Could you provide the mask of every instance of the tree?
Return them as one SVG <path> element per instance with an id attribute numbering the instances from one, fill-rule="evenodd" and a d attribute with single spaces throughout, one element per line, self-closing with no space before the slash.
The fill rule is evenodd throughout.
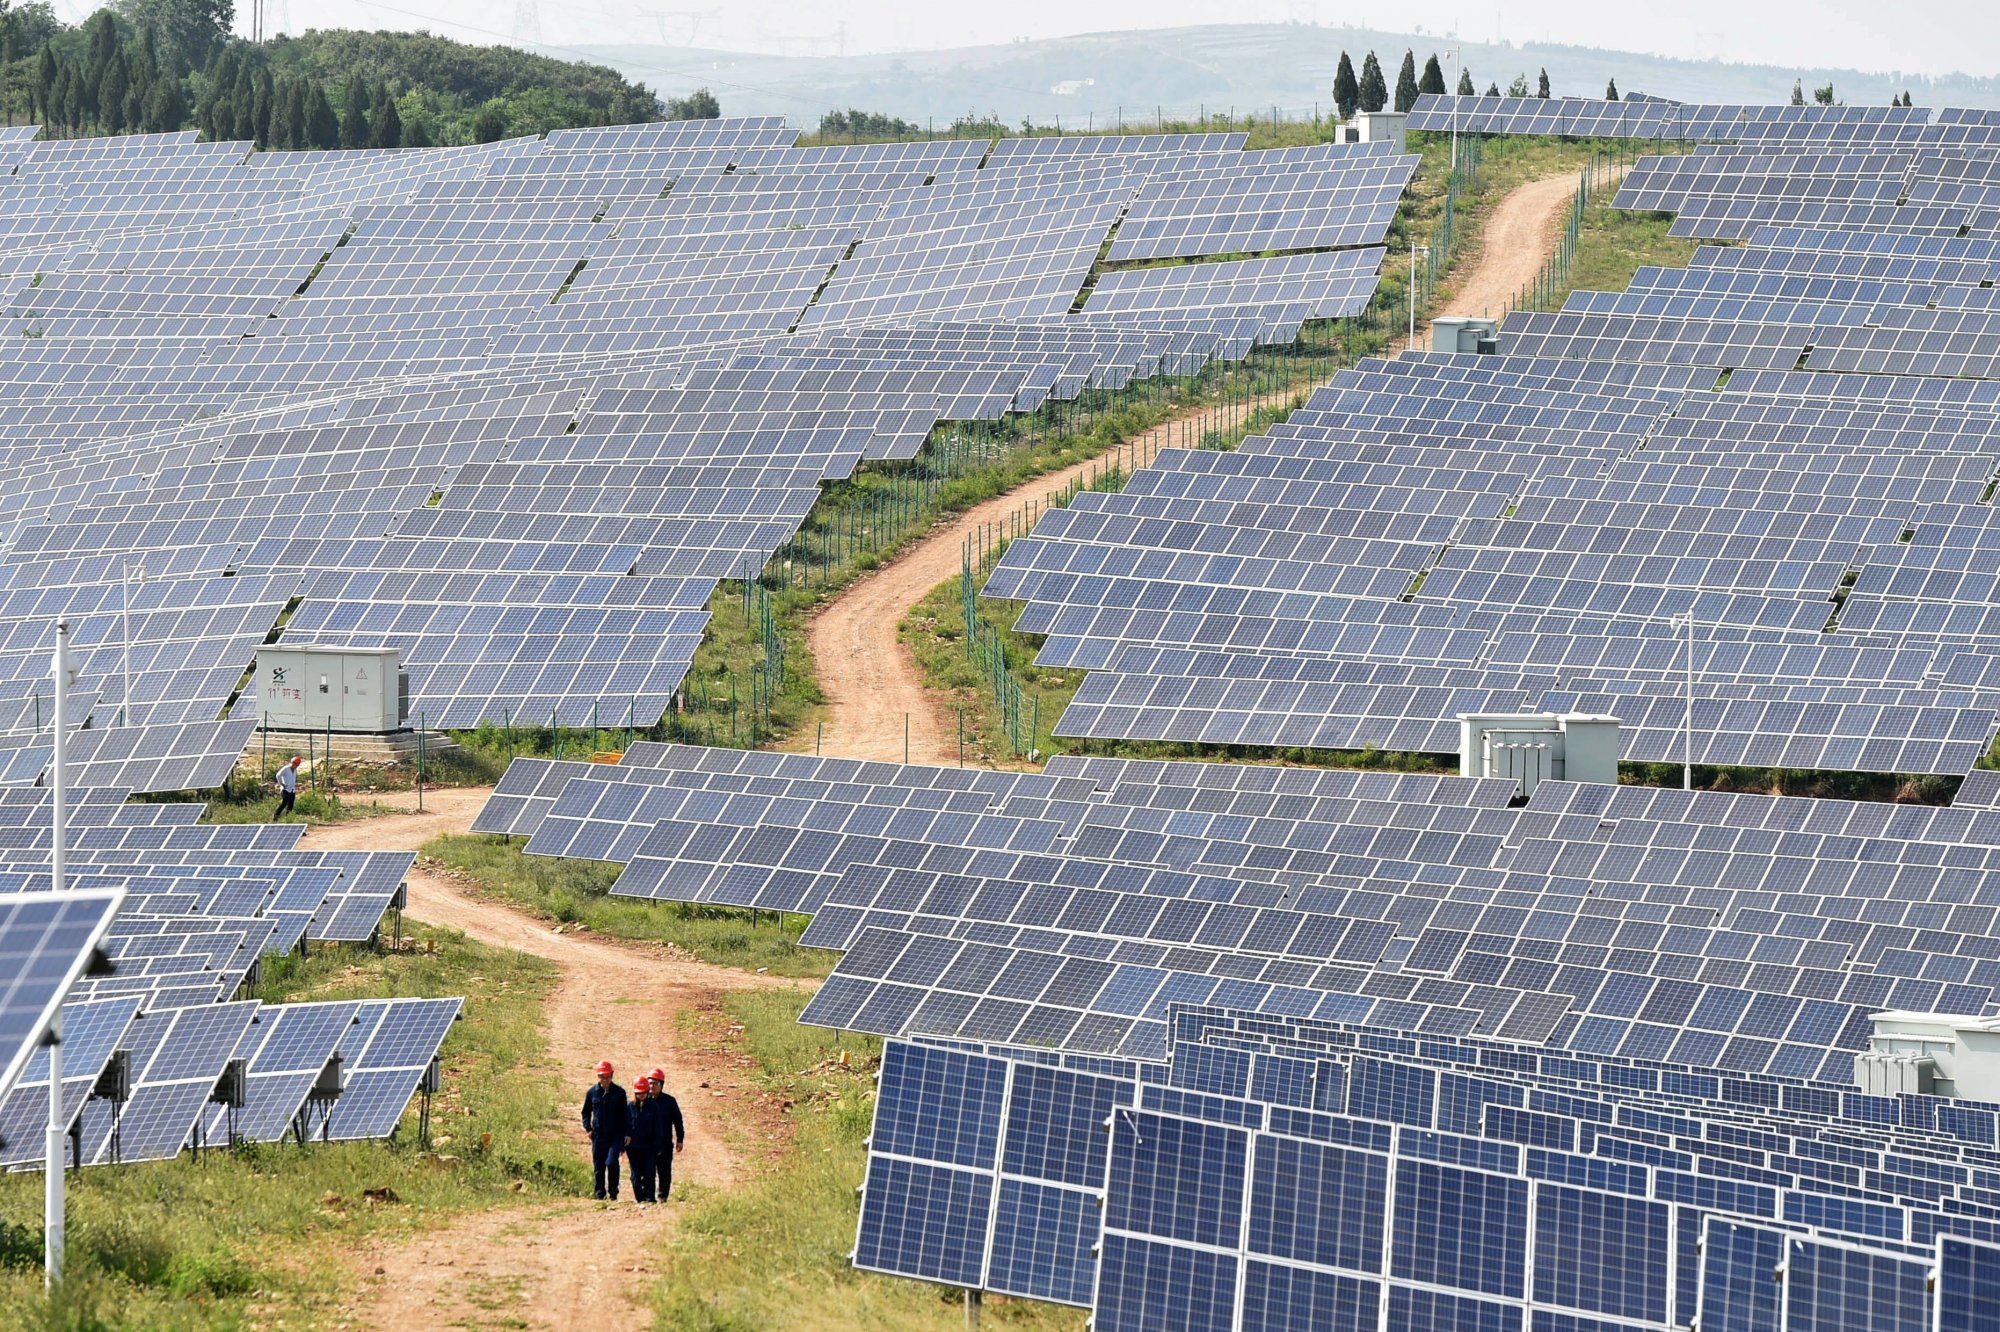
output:
<path id="1" fill-rule="evenodd" d="M 235 18 L 234 0 L 116 0 L 115 8 L 119 16 L 136 28 L 157 30 L 162 50 L 177 73 L 204 66 L 217 48 L 227 43 Z"/>
<path id="2" fill-rule="evenodd" d="M 405 123 L 403 133 L 403 146 L 411 148 L 422 148 L 434 146 L 434 142 L 424 117 L 416 113 L 413 107 L 413 113 Z"/>
<path id="3" fill-rule="evenodd" d="M 720 118 L 721 111 L 718 101 L 706 87 L 698 89 L 686 98 L 669 100 L 665 105 L 665 119 L 670 120 L 703 120 Z"/>
<path id="4" fill-rule="evenodd" d="M 1405 58 L 1401 65 L 1395 91 L 1394 109 L 1400 113 L 1407 113 L 1414 104 L 1418 93 L 1418 89 L 1413 52 L 1406 50 Z"/>
<path id="5" fill-rule="evenodd" d="M 1545 100 L 1551 98 L 1551 87 L 1546 68 L 1541 68 L 1539 75 L 1538 86 L 1536 95 L 1540 98 Z"/>
<path id="6" fill-rule="evenodd" d="M 100 111 L 100 122 L 108 133 L 117 134 L 128 127 L 124 117 L 126 96 L 129 91 L 129 81 L 126 62 L 121 48 L 107 61 L 98 82 L 97 101 Z"/>
<path id="7" fill-rule="evenodd" d="M 1489 83 L 1488 89 L 1485 95 L 1489 97 L 1497 97 L 1501 96 L 1501 91 L 1496 80 Z"/>
<path id="8" fill-rule="evenodd" d="M 270 126 L 275 113 L 276 89 L 270 69 L 266 66 L 258 70 L 253 81 L 252 124 L 253 136 L 258 148 L 270 147 Z"/>
<path id="9" fill-rule="evenodd" d="M 1530 95 L 1530 89 L 1525 73 L 1521 73 L 1511 82 L 1507 90 L 1507 95 L 1511 97 L 1526 97 Z"/>
<path id="10" fill-rule="evenodd" d="M 403 146 L 403 128 L 399 110 L 386 85 L 378 88 L 374 101 L 376 108 L 374 127 L 374 147 L 392 149 Z"/>
<path id="11" fill-rule="evenodd" d="M 1456 95 L 1467 97 L 1476 95 L 1476 89 L 1468 70 L 1461 69 L 1456 89 Z"/>
<path id="12" fill-rule="evenodd" d="M 153 132 L 171 132 L 183 128 L 188 118 L 188 110 L 180 79 L 171 77 L 161 77 L 154 80 L 146 112 L 149 129 Z"/>
<path id="13" fill-rule="evenodd" d="M 1608 81 L 1605 97 L 1607 101 L 1620 101 L 1620 95 L 1614 77 Z"/>
<path id="14" fill-rule="evenodd" d="M 1342 51 L 1334 80 L 1332 91 L 1338 113 L 1342 120 L 1350 119 L 1358 108 L 1360 101 L 1360 90 L 1348 52 Z"/>
<path id="15" fill-rule="evenodd" d="M 227 133 L 228 139 L 247 140 L 256 138 L 255 101 L 255 81 L 253 72 L 247 63 L 240 63 L 237 68 L 235 82 L 230 99 L 235 118 Z"/>
<path id="16" fill-rule="evenodd" d="M 472 123 L 472 135 L 475 143 L 487 143 L 496 142 L 506 137 L 508 126 L 507 109 L 496 99 L 483 104 Z"/>
<path id="17" fill-rule="evenodd" d="M 1380 64 L 1372 50 L 1365 58 L 1359 83 L 1360 97 L 1360 110 L 1368 112 L 1380 112 L 1388 102 L 1388 89 Z"/>
<path id="18" fill-rule="evenodd" d="M 307 111 L 305 122 L 306 147 L 323 150 L 338 147 L 340 142 L 340 125 L 324 87 L 314 82 L 306 93 Z"/>
<path id="19" fill-rule="evenodd" d="M 1794 106 L 1804 106 L 1806 103 L 1801 81 L 1796 80 L 1791 95 L 1790 104 Z"/>
<path id="20" fill-rule="evenodd" d="M 372 139 L 368 118 L 368 94 L 358 75 L 348 79 L 340 121 L 339 144 L 342 148 L 358 148 L 368 146 Z"/>
<path id="21" fill-rule="evenodd" d="M 56 99 L 59 72 L 53 48 L 44 45 L 38 59 L 33 87 L 32 103 L 44 118 L 55 119 L 55 113 L 59 103 Z"/>
<path id="22" fill-rule="evenodd" d="M 1418 90 L 1419 94 L 1442 95 L 1446 90 L 1445 79 L 1436 54 L 1432 53 L 1428 58 L 1419 81 Z"/>
<path id="23" fill-rule="evenodd" d="M 1823 106 L 1834 106 L 1834 88 L 1830 81 L 1826 86 L 1814 89 L 1813 96 L 1816 103 Z"/>

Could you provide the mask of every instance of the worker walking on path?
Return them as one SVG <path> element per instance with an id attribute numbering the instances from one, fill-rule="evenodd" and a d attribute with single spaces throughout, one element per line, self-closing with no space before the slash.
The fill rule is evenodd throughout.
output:
<path id="1" fill-rule="evenodd" d="M 590 1136 L 596 1199 L 617 1201 L 619 1192 L 619 1154 L 626 1148 L 631 1132 L 630 1116 L 625 1091 L 613 1081 L 614 1067 L 608 1060 L 596 1065 L 596 1082 L 586 1093 L 582 1107 L 582 1126 Z"/>
<path id="2" fill-rule="evenodd" d="M 648 1182 L 649 1201 L 667 1202 L 671 1187 L 673 1158 L 684 1147 L 685 1137 L 684 1121 L 677 1100 L 664 1090 L 664 1070 L 655 1067 L 648 1076 L 647 1117 L 640 1132 L 648 1148 L 653 1175 Z"/>
<path id="3" fill-rule="evenodd" d="M 641 1204 L 653 1202 L 653 1180 L 652 1121 L 654 1105 L 648 1077 L 642 1075 L 634 1080 L 630 1105 L 630 1127 L 627 1139 L 627 1156 L 634 1201 Z"/>
<path id="4" fill-rule="evenodd" d="M 281 766 L 276 775 L 276 781 L 281 793 L 273 821 L 281 819 L 295 809 L 298 781 L 297 772 L 303 761 L 302 757 L 294 754 L 287 763 Z"/>

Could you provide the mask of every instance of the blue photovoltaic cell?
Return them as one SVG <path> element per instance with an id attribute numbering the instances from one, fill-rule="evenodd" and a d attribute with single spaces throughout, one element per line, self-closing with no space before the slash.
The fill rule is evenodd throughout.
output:
<path id="1" fill-rule="evenodd" d="M 1380 1314 L 1381 1288 L 1378 1282 L 1346 1275 L 1277 1265 L 1252 1259 L 1245 1262 L 1242 1326 L 1245 1332 L 1283 1332 L 1298 1328 L 1324 1329 L 1328 1332 L 1375 1332 Z"/>
<path id="2" fill-rule="evenodd" d="M 1402 1286 L 1392 1286 L 1389 1293 L 1388 1308 L 1389 1326 L 1399 1332 L 1523 1332 L 1522 1308 L 1518 1306 Z"/>
<path id="3" fill-rule="evenodd" d="M 983 1286 L 985 1231 L 992 1202 L 993 1179 L 990 1174 L 920 1164 L 887 1157 L 871 1157 L 866 1190 L 879 1193 L 879 1205 L 864 1208 L 853 1262 L 858 1266 L 972 1288 Z"/>
<path id="4" fill-rule="evenodd" d="M 1930 1332 L 1929 1264 L 1924 1260 L 1842 1246 L 1792 1235 L 1786 1239 L 1783 1285 L 1784 1326 L 1787 1332 Z"/>
<path id="5" fill-rule="evenodd" d="M 1536 1191 L 1534 1299 L 1547 1303 L 1657 1322 L 1665 1321 L 1668 1294 L 1669 1210 L 1666 1204 L 1543 1184 Z"/>
<path id="6" fill-rule="evenodd" d="M 993 1169 L 1003 1112 L 1007 1063 L 934 1047 L 895 1043 L 884 1052 L 883 1085 L 887 1093 L 879 1099 L 870 1151 L 894 1153 L 936 1162 Z"/>
<path id="7" fill-rule="evenodd" d="M 992 1290 L 1086 1307 L 1092 1303 L 1096 1275 L 1095 1253 L 1103 1211 L 1095 1193 L 1003 1178 L 1000 1183 L 987 1284 Z"/>
<path id="8" fill-rule="evenodd" d="M 1129 1083 L 1033 1064 L 1016 1064 L 1010 1096 L 1002 1172 L 1095 1189 L 1103 1184 L 1109 1138 L 1103 1127 L 1115 1106 L 1130 1102 Z"/>
<path id="9" fill-rule="evenodd" d="M 1937 1312 L 1937 1332 L 2000 1332 L 2000 1245 L 1974 1242 L 1953 1236 L 1940 1236 Z"/>
<path id="10" fill-rule="evenodd" d="M 1248 1134 L 1232 1128 L 1122 1108 L 1113 1112 L 1111 1163 L 1105 1227 L 1212 1245 L 1235 1245 L 1239 1234 Z"/>
<path id="11" fill-rule="evenodd" d="M 1237 1259 L 1228 1255 L 1117 1234 L 1106 1234 L 1102 1247 L 1098 1296 L 1092 1323 L 1097 1332 L 1232 1332 L 1234 1321 Z"/>
<path id="12" fill-rule="evenodd" d="M 1256 1142 L 1248 1242 L 1252 1251 L 1307 1263 L 1365 1271 L 1380 1271 L 1388 1172 L 1386 1159 L 1378 1155 L 1267 1135 Z"/>
<path id="13" fill-rule="evenodd" d="M 1525 1267 L 1527 1239 L 1528 1186 L 1525 1181 L 1439 1165 L 1403 1162 L 1396 1177 L 1391 1273 L 1481 1293 L 1522 1297 L 1526 1295 Z"/>
<path id="14" fill-rule="evenodd" d="M 122 901 L 123 893 L 25 894 L 0 900 L 0 1099 L 10 1091 L 34 1052 L 34 1038 L 44 1031 L 70 986 L 84 968 Z"/>

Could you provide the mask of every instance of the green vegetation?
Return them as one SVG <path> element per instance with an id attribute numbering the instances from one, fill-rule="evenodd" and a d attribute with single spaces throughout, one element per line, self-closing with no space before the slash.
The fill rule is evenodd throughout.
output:
<path id="1" fill-rule="evenodd" d="M 717 117 L 721 108 L 706 89 L 666 101 L 604 66 L 558 60 L 502 46 L 476 47 L 423 33 L 318 30 L 258 43 L 231 38 L 232 0 L 121 0 L 72 28 L 61 24 L 47 2 L 17 6 L 0 13 L 0 101 L 8 120 L 39 120 L 51 136 L 168 131 L 195 125 L 211 140 L 248 139 L 261 148 L 401 147 L 484 142 L 567 127 Z"/>
<path id="2" fill-rule="evenodd" d="M 1568 282 L 1553 294 L 1553 308 L 1559 308 L 1572 290 L 1621 291 L 1628 287 L 1638 269 L 1645 266 L 1685 267 L 1691 260 L 1698 242 L 1668 235 L 1673 220 L 1666 214 L 1636 213 L 1602 207 L 1585 210 Z"/>
<path id="3" fill-rule="evenodd" d="M 269 1001 L 451 994 L 468 996 L 465 1013 L 443 1047 L 444 1090 L 433 1100 L 433 1152 L 418 1149 L 413 1115 L 397 1142 L 264 1145 L 192 1159 L 85 1170 L 70 1175 L 67 1278 L 58 1302 L 47 1304 L 41 1295 L 40 1173 L 0 1176 L 0 1327 L 86 1330 L 321 1325 L 352 1291 L 352 1252 L 364 1241 L 419 1232 L 445 1216 L 534 1194 L 573 1194 L 588 1181 L 569 1144 L 549 1132 L 560 1090 L 546 1062 L 539 1014 L 556 974 L 552 965 L 527 955 L 475 944 L 455 932 L 421 927 L 408 950 L 392 954 L 335 948 L 270 963 L 258 996 Z M 387 1189 L 372 1203 L 364 1192 Z"/>
<path id="4" fill-rule="evenodd" d="M 689 1199 L 662 1265 L 667 1274 L 653 1298 L 658 1327 L 684 1332 L 779 1328 L 804 1332 L 869 1329 L 885 1332 L 951 1332 L 966 1325 L 961 1291 L 855 1271 L 848 1260 L 858 1221 L 857 1189 L 867 1160 L 862 1143 L 873 1120 L 873 1070 L 879 1059 L 879 1041 L 796 1025 L 806 995 L 783 991 L 732 994 L 725 1001 L 726 1012 L 745 1029 L 739 1038 L 755 1061 L 757 1082 L 786 1107 L 793 1138 L 789 1156 L 728 1194 L 707 1193 Z M 983 1308 L 985 1326 L 1032 1331 L 1076 1328 L 1083 1315 L 1076 1309 L 993 1298 Z"/>
<path id="5" fill-rule="evenodd" d="M 600 935 L 635 941 L 664 943 L 706 962 L 786 976 L 816 977 L 826 975 L 835 959 L 833 953 L 799 947 L 795 940 L 810 918 L 798 915 L 682 903 L 669 904 L 608 895 L 621 869 L 617 865 L 526 856 L 518 843 L 480 835 L 443 835 L 425 844 L 422 853 L 430 868 L 473 884 L 481 891 L 553 922 L 580 926 Z"/>

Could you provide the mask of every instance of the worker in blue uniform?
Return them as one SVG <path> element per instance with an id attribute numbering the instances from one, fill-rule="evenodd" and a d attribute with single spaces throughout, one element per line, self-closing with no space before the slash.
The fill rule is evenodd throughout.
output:
<path id="1" fill-rule="evenodd" d="M 647 1121 L 644 1129 L 653 1175 L 649 1183 L 649 1195 L 653 1201 L 666 1202 L 671 1189 L 673 1158 L 685 1146 L 685 1125 L 678 1101 L 664 1090 L 664 1070 L 655 1067 L 648 1076 Z"/>
<path id="2" fill-rule="evenodd" d="M 608 1060 L 596 1065 L 596 1082 L 586 1093 L 582 1107 L 582 1126 L 590 1138 L 596 1199 L 617 1200 L 619 1192 L 619 1156 L 626 1148 L 631 1130 L 630 1117 L 626 1094 L 613 1080 L 614 1068 Z"/>
<path id="3" fill-rule="evenodd" d="M 653 1202 L 653 1181 L 652 1122 L 654 1115 L 649 1080 L 643 1075 L 634 1080 L 629 1105 L 630 1126 L 626 1154 L 634 1201 L 643 1204 Z"/>

